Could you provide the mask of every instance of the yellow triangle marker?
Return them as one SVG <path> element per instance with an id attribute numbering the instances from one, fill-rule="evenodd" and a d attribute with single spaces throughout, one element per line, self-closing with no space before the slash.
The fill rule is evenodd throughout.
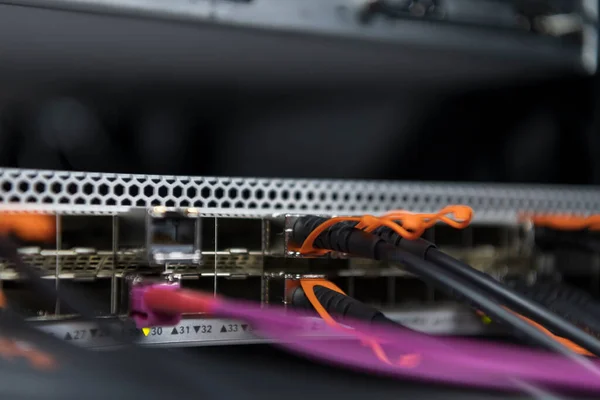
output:
<path id="1" fill-rule="evenodd" d="M 144 336 L 148 336 L 149 334 L 151 329 L 149 328 L 142 328 L 142 333 L 143 331 Z"/>

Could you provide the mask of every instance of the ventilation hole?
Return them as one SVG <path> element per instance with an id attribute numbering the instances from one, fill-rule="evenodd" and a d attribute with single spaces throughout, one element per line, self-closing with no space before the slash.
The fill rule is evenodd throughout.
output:
<path id="1" fill-rule="evenodd" d="M 240 201 L 239 201 L 235 203 L 235 208 L 242 209 L 240 208 L 244 208 L 244 203 Z"/>
<path id="2" fill-rule="evenodd" d="M 158 195 L 161 197 L 165 197 L 169 195 L 168 187 L 164 186 L 160 186 L 158 190 Z"/>
<path id="3" fill-rule="evenodd" d="M 312 192 L 308 192 L 306 197 L 308 197 L 306 198 L 310 201 L 313 201 L 314 199 L 314 193 Z"/>
<path id="4" fill-rule="evenodd" d="M 276 203 L 274 208 L 277 210 L 279 210 L 283 209 L 283 205 L 280 203 Z"/>
<path id="5" fill-rule="evenodd" d="M 20 182 L 18 186 L 18 190 L 21 192 L 26 192 L 29 188 L 29 184 L 26 182 Z"/>
<path id="6" fill-rule="evenodd" d="M 53 203 L 53 199 L 50 197 L 47 196 L 42 199 L 42 202 L 46 204 L 51 204 Z"/>
<path id="7" fill-rule="evenodd" d="M 228 195 L 229 199 L 233 200 L 237 198 L 238 196 L 238 189 L 236 188 L 230 188 L 228 191 Z"/>
<path id="8" fill-rule="evenodd" d="M 84 184 L 82 190 L 83 188 L 83 193 L 87 195 L 90 195 L 94 193 L 94 188 L 92 184 L 88 183 L 86 184 Z"/>
<path id="9" fill-rule="evenodd" d="M 269 207 L 269 203 L 265 202 L 266 203 L 262 203 L 261 208 L 264 209 L 268 209 Z"/>
<path id="10" fill-rule="evenodd" d="M 113 186 L 113 192 L 116 196 L 120 196 L 124 195 L 125 192 L 124 187 L 122 184 L 115 184 L 117 185 Z M 100 194 L 103 194 L 108 195 L 110 188 L 109 190 L 108 188 L 106 193 L 102 193 L 104 192 L 100 191 Z"/>
<path id="11" fill-rule="evenodd" d="M 110 198 L 106 200 L 106 204 L 109 206 L 116 206 L 116 200 L 112 198 Z"/>
<path id="12" fill-rule="evenodd" d="M 197 189 L 194 187 L 190 187 L 185 190 L 186 196 L 187 197 L 191 199 L 195 198 L 197 195 Z"/>
<path id="13" fill-rule="evenodd" d="M 264 195 L 264 190 L 262 189 L 257 189 L 255 192 L 255 198 L 259 200 L 263 199 Z"/>
<path id="14" fill-rule="evenodd" d="M 91 200 L 91 204 L 94 205 L 100 205 L 101 203 L 100 199 L 98 198 L 94 198 Z"/>
<path id="15" fill-rule="evenodd" d="M 133 185 L 128 188 L 129 195 L 135 197 L 139 195 L 140 194 L 140 190 L 138 186 L 137 185 Z"/>
<path id="16" fill-rule="evenodd" d="M 217 208 L 218 205 L 216 201 L 212 200 L 213 201 L 209 201 L 207 205 L 210 208 Z"/>
<path id="17" fill-rule="evenodd" d="M 290 194 L 288 190 L 284 190 L 282 191 L 281 191 L 280 195 L 281 199 L 286 200 L 288 200 L 290 196 Z"/>
<path id="18" fill-rule="evenodd" d="M 75 200 L 75 204 L 80 205 L 86 204 L 85 203 L 85 199 L 83 198 L 76 198 Z"/>
<path id="19" fill-rule="evenodd" d="M 294 198 L 296 201 L 300 201 L 302 198 L 302 193 L 300 191 L 296 191 L 295 193 L 294 191 Z"/>
<path id="20" fill-rule="evenodd" d="M 303 204 L 300 205 L 300 209 L 303 210 L 307 210 L 307 205 L 303 203 Z"/>
<path id="21" fill-rule="evenodd" d="M 203 199 L 207 199 L 207 198 L 211 197 L 212 193 L 211 189 L 207 187 L 203 187 L 200 192 L 200 194 Z"/>
<path id="22" fill-rule="evenodd" d="M 214 195 L 217 199 L 221 199 L 224 198 L 225 194 L 224 189 L 222 188 L 217 188 L 214 193 Z"/>
<path id="23" fill-rule="evenodd" d="M 166 206 L 169 207 L 173 207 L 175 206 L 175 202 L 172 200 L 167 200 L 165 203 Z"/>
<path id="24" fill-rule="evenodd" d="M 103 196 L 105 196 L 109 193 L 109 189 L 108 185 L 104 184 L 102 184 L 98 186 L 98 193 Z"/>
<path id="25" fill-rule="evenodd" d="M 12 190 L 12 184 L 10 182 L 6 182 L 6 181 L 2 183 L 2 187 L 3 191 L 8 191 Z"/>
<path id="26" fill-rule="evenodd" d="M 254 202 L 252 202 L 248 204 L 248 208 L 251 209 L 255 209 L 257 208 L 257 204 Z"/>
<path id="27" fill-rule="evenodd" d="M 20 202 L 21 199 L 17 196 L 11 196 L 9 199 L 10 202 Z"/>
<path id="28" fill-rule="evenodd" d="M 339 196 L 338 195 L 338 194 L 334 192 L 334 193 L 331 194 L 332 201 L 337 201 Z"/>
<path id="29" fill-rule="evenodd" d="M 178 198 L 182 196 L 183 192 L 183 189 L 179 186 L 177 186 L 172 189 L 172 191 L 174 196 Z"/>
<path id="30" fill-rule="evenodd" d="M 150 201 L 150 205 L 153 206 L 160 206 L 162 205 L 162 201 L 159 199 L 153 199 Z M 146 205 L 146 200 L 144 199 L 138 199 L 136 202 L 137 206 L 142 206 L 142 207 Z"/>
<path id="31" fill-rule="evenodd" d="M 46 190 L 46 186 L 44 183 L 38 182 L 40 183 L 36 183 L 34 187 L 35 192 L 41 194 L 45 192 Z"/>
<path id="32" fill-rule="evenodd" d="M 375 197 L 371 194 L 367 195 L 367 198 L 366 198 L 368 202 L 373 202 L 374 198 Z"/>
<path id="33" fill-rule="evenodd" d="M 204 202 L 200 200 L 196 200 L 195 202 L 194 200 L 193 207 L 197 207 L 200 208 L 204 207 Z"/>
<path id="34" fill-rule="evenodd" d="M 182 207 L 190 207 L 190 202 L 187 200 L 181 200 L 179 205 Z"/>
<path id="35" fill-rule="evenodd" d="M 154 194 L 154 188 L 151 186 L 145 186 L 143 190 L 143 192 L 144 196 L 149 197 L 153 196 Z"/>
<path id="36" fill-rule="evenodd" d="M 66 186 L 66 192 L 71 195 L 73 195 L 78 194 L 79 190 L 79 189 L 78 185 L 74 183 L 71 183 Z M 58 190 L 62 190 L 62 187 L 61 189 Z"/>
<path id="37" fill-rule="evenodd" d="M 270 190 L 268 194 L 268 198 L 271 200 L 275 200 L 277 197 L 277 192 L 274 190 Z"/>
<path id="38" fill-rule="evenodd" d="M 231 203 L 229 201 L 225 201 L 221 203 L 221 208 L 227 208 L 227 209 L 231 208 Z"/>
<path id="39" fill-rule="evenodd" d="M 62 197 L 59 199 L 59 203 L 62 204 L 69 204 L 69 198 L 65 197 Z"/>
<path id="40" fill-rule="evenodd" d="M 322 192 L 321 192 L 319 197 L 321 201 L 325 201 L 327 198 L 326 193 Z"/>
<path id="41" fill-rule="evenodd" d="M 243 189 L 241 193 L 242 199 L 247 200 L 249 200 L 251 197 L 251 191 L 248 189 Z"/>
<path id="42" fill-rule="evenodd" d="M 132 204 L 131 200 L 129 199 L 123 199 L 122 202 L 121 202 L 123 206 L 131 206 Z"/>

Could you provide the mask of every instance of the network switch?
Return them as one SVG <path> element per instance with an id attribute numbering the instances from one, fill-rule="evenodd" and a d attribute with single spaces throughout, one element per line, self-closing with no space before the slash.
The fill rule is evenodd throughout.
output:
<path id="1" fill-rule="evenodd" d="M 557 270 L 548 267 L 548 254 L 537 249 L 531 224 L 523 221 L 522 215 L 551 211 L 589 213 L 599 206 L 597 190 L 589 189 L 479 185 L 333 181 L 319 181 L 141 176 L 40 171 L 1 170 L 3 212 L 33 212 L 53 215 L 56 227 L 56 240 L 52 243 L 21 243 L 19 250 L 22 259 L 37 270 L 43 278 L 55 281 L 58 291 L 63 285 L 76 286 L 98 301 L 97 315 L 106 318 L 126 318 L 129 312 L 129 292 L 132 280 L 176 278 L 185 287 L 257 302 L 264 306 L 285 304 L 285 280 L 294 277 L 323 276 L 335 282 L 350 295 L 377 307 L 403 321 L 410 312 L 418 312 L 423 320 L 414 324 L 429 332 L 437 326 L 441 333 L 464 330 L 482 333 L 488 329 L 483 322 L 461 306 L 450 305 L 451 315 L 471 315 L 464 323 L 432 322 L 451 298 L 417 279 L 399 265 L 336 254 L 316 257 L 301 256 L 290 250 L 286 230 L 300 216 L 309 213 L 320 215 L 379 215 L 386 210 L 407 209 L 416 212 L 430 212 L 452 203 L 466 204 L 474 210 L 474 220 L 468 228 L 459 230 L 440 224 L 428 229 L 423 236 L 447 252 L 501 281 L 527 281 L 556 276 Z M 0 275 L 6 295 L 20 305 L 29 318 L 66 339 L 92 346 L 102 346 L 108 339 L 76 327 L 88 325 L 72 320 L 77 316 L 61 310 L 60 302 L 49 304 L 31 296 L 14 266 L 6 261 L 0 269 Z M 221 332 L 218 320 L 204 337 L 192 327 L 209 324 L 185 319 L 184 333 L 144 335 L 139 328 L 132 331 L 142 343 L 187 344 L 224 344 L 257 340 L 249 330 Z"/>

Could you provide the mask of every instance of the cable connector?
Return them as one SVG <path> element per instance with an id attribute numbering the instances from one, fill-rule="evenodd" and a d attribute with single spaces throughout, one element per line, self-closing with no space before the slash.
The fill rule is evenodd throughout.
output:
<path id="1" fill-rule="evenodd" d="M 341 221 L 330 224 L 315 237 L 314 233 L 318 227 L 323 226 L 330 221 L 326 218 L 315 216 L 305 216 L 297 219 L 291 230 L 291 238 L 293 242 L 306 244 L 308 238 L 313 236 L 310 245 L 318 249 L 328 249 L 342 253 L 353 253 L 360 256 L 378 259 L 377 252 L 379 241 L 373 239 L 373 235 L 381 240 L 403 249 L 425 260 L 428 249 L 437 247 L 432 243 L 419 237 L 411 240 L 405 239 L 395 231 L 385 226 L 379 227 L 372 231 L 371 235 L 359 228 L 359 223 L 354 221 Z M 370 242 L 370 248 L 365 248 L 366 244 Z"/>
<path id="2" fill-rule="evenodd" d="M 353 298 L 346 295 L 337 285 L 325 279 L 315 278 L 301 278 L 298 282 L 297 287 L 286 280 L 286 286 L 288 290 L 286 301 L 294 307 L 315 310 L 329 325 L 336 325 L 338 320 L 343 323 L 347 320 L 364 321 L 370 324 L 386 323 L 391 326 L 396 324 L 388 319 L 378 310 Z M 332 318 L 331 314 L 336 318 Z"/>
<path id="3" fill-rule="evenodd" d="M 390 229 L 399 238 L 415 241 L 420 239 L 425 230 L 440 222 L 444 223 L 456 229 L 463 229 L 469 225 L 473 217 L 473 210 L 469 207 L 461 205 L 450 205 L 435 213 L 413 213 L 401 210 L 389 212 L 380 217 L 365 214 L 361 217 L 336 217 L 327 219 L 314 216 L 300 217 L 291 229 L 293 241 L 300 246 L 294 250 L 301 254 L 323 255 L 333 250 L 342 253 L 350 253 L 345 249 L 354 228 L 369 233 L 384 229 Z M 431 245 L 425 246 L 421 244 L 422 249 L 412 247 L 412 251 L 419 250 L 426 251 Z M 395 239 L 390 233 L 388 240 Z M 331 237 L 332 234 L 337 236 L 334 241 Z M 303 240 L 297 239 L 303 236 Z"/>
<path id="4" fill-rule="evenodd" d="M 327 219 L 316 216 L 304 216 L 297 219 L 290 231 L 291 235 L 290 238 L 293 243 L 304 243 L 303 247 L 309 242 L 309 248 L 314 248 L 318 251 L 322 251 L 326 252 L 333 251 L 350 254 L 361 257 L 379 259 L 379 245 L 389 245 L 382 239 L 355 227 L 356 222 L 348 221 L 339 221 L 335 219 Z M 324 227 L 324 229 L 316 230 L 320 227 Z M 300 252 L 304 253 L 301 247 Z"/>
<path id="5" fill-rule="evenodd" d="M 171 292 L 179 290 L 181 286 L 178 281 L 168 282 L 145 282 L 139 281 L 133 283 L 130 290 L 130 316 L 138 329 L 156 326 L 172 326 L 178 324 L 181 320 L 182 314 L 159 312 L 155 311 L 146 304 L 145 297 L 146 293 L 151 290 L 158 290 Z"/>

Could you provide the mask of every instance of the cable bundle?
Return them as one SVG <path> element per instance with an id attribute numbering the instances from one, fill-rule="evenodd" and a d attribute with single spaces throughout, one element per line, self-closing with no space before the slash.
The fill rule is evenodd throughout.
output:
<path id="1" fill-rule="evenodd" d="M 337 251 L 357 256 L 400 263 L 409 271 L 427 281 L 448 294 L 471 305 L 510 327 L 522 335 L 547 348 L 570 357 L 575 356 L 572 350 L 583 348 L 582 354 L 589 352 L 600 356 L 600 342 L 566 320 L 482 273 L 436 249 L 434 244 L 413 236 L 403 235 L 402 230 L 394 229 L 388 225 L 375 227 L 372 235 L 361 228 L 361 222 L 343 221 L 332 223 L 324 218 L 312 216 L 298 218 L 292 230 L 293 239 L 299 243 L 304 243 L 300 248 L 305 248 L 306 242 L 314 235 L 315 229 L 320 233 L 310 245 L 320 248 Z M 553 337 L 510 310 L 522 313 L 575 343 L 571 347 Z"/>
<path id="2" fill-rule="evenodd" d="M 455 214 L 459 221 L 447 217 L 454 208 L 435 214 L 420 216 L 405 212 L 392 213 L 382 218 L 373 217 L 330 219 L 311 216 L 298 218 L 291 232 L 292 239 L 301 245 L 300 250 L 323 252 L 334 251 L 402 264 L 408 270 L 470 304 L 559 355 L 520 347 L 474 342 L 465 340 L 433 337 L 390 324 L 371 310 L 358 307 L 362 312 L 373 316 L 371 324 L 347 318 L 343 324 L 331 323 L 322 330 L 324 336 L 333 336 L 335 340 L 317 341 L 306 335 L 306 319 L 303 314 L 276 309 L 261 309 L 259 305 L 214 298 L 210 295 L 183 290 L 166 290 L 160 287 L 151 287 L 143 293 L 143 301 L 151 310 L 167 314 L 206 313 L 247 320 L 265 337 L 275 339 L 290 350 L 352 368 L 400 377 L 497 389 L 522 390 L 524 385 L 537 384 L 559 389 L 590 391 L 600 395 L 600 362 L 577 354 L 568 344 L 544 332 L 516 312 L 523 313 L 549 327 L 591 354 L 600 355 L 600 342 L 564 319 L 477 271 L 437 250 L 433 244 L 418 238 L 425 229 L 439 220 L 465 227 L 472 215 L 465 208 Z M 0 240 L 0 249 L 44 292 L 53 292 L 30 268 L 20 262 L 13 247 Z M 333 296 L 321 293 L 321 299 L 327 298 L 341 308 L 350 305 L 340 292 Z M 71 294 L 69 303 L 81 305 L 84 316 L 87 302 Z"/>
<path id="3" fill-rule="evenodd" d="M 406 378 L 417 378 L 441 382 L 501 389 L 522 389 L 525 384 L 538 384 L 561 389 L 583 389 L 600 393 L 600 364 L 579 354 L 600 355 L 600 342 L 564 319 L 477 271 L 437 250 L 433 244 L 419 238 L 426 223 L 435 223 L 435 218 L 396 213 L 385 219 L 370 217 L 324 219 L 316 216 L 300 217 L 291 230 L 291 239 L 300 244 L 299 251 L 314 254 L 336 251 L 356 256 L 401 263 L 408 270 L 499 320 L 520 334 L 559 355 L 527 348 L 474 342 L 458 339 L 436 338 L 386 323 L 376 312 L 364 307 L 353 307 L 371 319 L 385 324 L 367 323 L 345 318 L 342 326 L 315 306 L 328 325 L 322 333 L 349 339 L 321 342 L 303 336 L 305 320 L 297 315 L 273 309 L 264 310 L 255 305 L 226 300 L 183 290 L 167 292 L 158 288 L 149 291 L 144 295 L 148 305 L 160 312 L 204 312 L 252 321 L 264 336 L 278 340 L 291 350 L 355 368 Z M 314 295 L 346 313 L 352 306 L 341 291 L 327 284 L 320 284 L 331 292 L 318 294 L 313 285 Z M 560 340 L 541 325 L 517 313 L 525 313 L 569 338 Z M 462 224 L 471 219 L 470 215 L 458 224 Z"/>
<path id="4" fill-rule="evenodd" d="M 321 255 L 333 251 L 331 249 L 316 245 L 314 241 L 330 228 L 340 223 L 350 223 L 352 227 L 368 232 L 372 232 L 384 227 L 401 237 L 411 240 L 420 238 L 425 231 L 440 221 L 457 229 L 467 228 L 473 217 L 473 211 L 470 207 L 459 205 L 451 205 L 435 213 L 414 213 L 402 210 L 398 210 L 387 213 L 380 217 L 369 215 L 358 217 L 337 217 L 328 219 L 316 217 L 302 218 L 301 223 L 309 230 L 300 247 L 295 250 L 302 254 Z"/>
<path id="5" fill-rule="evenodd" d="M 513 346 L 486 344 L 460 339 L 434 337 L 399 327 L 369 324 L 359 321 L 345 320 L 343 328 L 327 325 L 319 329 L 319 335 L 330 339 L 318 340 L 306 334 L 311 324 L 304 314 L 278 308 L 261 309 L 258 304 L 215 298 L 211 295 L 187 290 L 173 291 L 156 288 L 146 293 L 145 298 L 148 305 L 161 312 L 172 313 L 183 311 L 223 316 L 249 321 L 253 324 L 253 329 L 262 336 L 276 340 L 289 350 L 336 364 L 359 370 L 380 373 L 406 379 L 421 379 L 443 383 L 508 390 L 521 390 L 521 381 L 559 389 L 591 391 L 600 394 L 600 364 L 595 361 L 582 364 L 550 353 Z M 368 344 L 378 343 L 377 352 Z"/>

